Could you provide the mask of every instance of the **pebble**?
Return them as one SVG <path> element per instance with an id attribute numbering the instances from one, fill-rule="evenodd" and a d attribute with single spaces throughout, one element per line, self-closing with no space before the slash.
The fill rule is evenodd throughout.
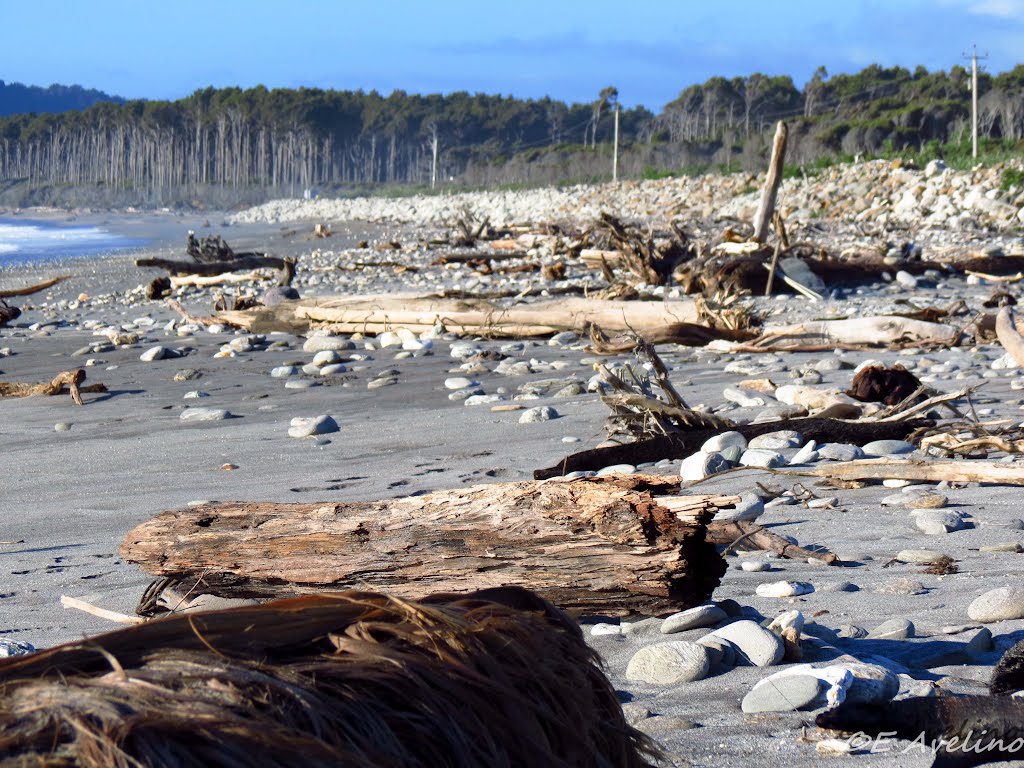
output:
<path id="1" fill-rule="evenodd" d="M 798 711 L 804 709 L 813 709 L 821 690 L 821 680 L 814 676 L 802 674 L 788 674 L 780 676 L 774 675 L 759 682 L 742 700 L 741 709 L 745 713 Z"/>
<path id="2" fill-rule="evenodd" d="M 727 459 L 717 452 L 708 453 L 701 450 L 681 461 L 679 474 L 682 481 L 689 482 L 700 480 L 731 468 Z"/>
<path id="3" fill-rule="evenodd" d="M 349 369 L 345 364 L 339 363 L 324 365 L 319 371 L 320 376 L 325 377 L 347 373 Z"/>
<path id="4" fill-rule="evenodd" d="M 770 451 L 775 451 L 788 448 L 797 448 L 804 442 L 800 434 L 792 430 L 780 430 L 760 435 L 755 437 L 748 441 L 748 448 L 753 449 L 766 449 Z"/>
<path id="5" fill-rule="evenodd" d="M 783 455 L 773 450 L 767 449 L 749 449 L 744 451 L 739 460 L 739 464 L 743 466 L 771 468 L 785 466 L 787 462 Z"/>
<path id="6" fill-rule="evenodd" d="M 272 369 L 270 373 L 271 377 L 278 378 L 283 378 L 298 375 L 299 369 L 295 366 L 277 366 Z"/>
<path id="7" fill-rule="evenodd" d="M 876 440 L 865 444 L 862 448 L 863 453 L 869 457 L 880 457 L 903 454 L 911 452 L 915 450 L 916 446 L 910 442 L 899 440 Z"/>
<path id="8" fill-rule="evenodd" d="M 747 440 L 741 433 L 734 431 L 725 431 L 706 440 L 699 451 L 710 454 L 718 452 L 726 448 L 735 446 L 744 451 L 747 447 Z"/>
<path id="9" fill-rule="evenodd" d="M 475 387 L 479 386 L 479 382 L 473 381 L 465 377 L 450 377 L 445 379 L 444 384 L 445 388 L 452 390 L 457 390 Z"/>
<path id="10" fill-rule="evenodd" d="M 394 377 L 382 377 L 371 380 L 367 384 L 367 389 L 371 390 L 393 385 L 398 384 L 398 379 Z"/>
<path id="11" fill-rule="evenodd" d="M 797 465 L 813 463 L 818 460 L 819 456 L 816 446 L 816 441 L 810 440 L 789 459 L 789 465 Z"/>
<path id="12" fill-rule="evenodd" d="M 746 493 L 741 495 L 740 499 L 732 509 L 722 509 L 714 517 L 714 521 L 752 521 L 764 514 L 765 508 L 763 500 L 754 493 Z"/>
<path id="13" fill-rule="evenodd" d="M 318 367 L 342 362 L 343 358 L 337 351 L 331 350 L 323 350 L 315 354 L 311 364 Z"/>
<path id="14" fill-rule="evenodd" d="M 223 420 L 228 418 L 232 415 L 226 409 L 197 407 L 184 408 L 179 417 L 180 421 L 214 421 Z"/>
<path id="15" fill-rule="evenodd" d="M 850 672 L 853 679 L 846 692 L 846 701 L 852 703 L 872 704 L 890 700 L 899 692 L 900 678 L 896 673 L 878 664 L 872 664 L 856 662 L 845 662 L 837 666 Z"/>
<path id="16" fill-rule="evenodd" d="M 151 362 L 159 360 L 179 357 L 180 353 L 167 347 L 161 346 L 157 346 L 147 350 L 140 355 L 140 360 L 144 362 Z"/>
<path id="17" fill-rule="evenodd" d="M 34 652 L 37 649 L 32 644 L 25 641 L 21 641 L 3 638 L 5 639 L 0 639 L 0 657 L 8 657 L 22 655 Z"/>
<path id="18" fill-rule="evenodd" d="M 755 591 L 758 596 L 778 598 L 797 596 L 811 593 L 815 591 L 813 585 L 806 582 L 784 581 L 775 582 L 758 585 Z"/>
<path id="19" fill-rule="evenodd" d="M 915 637 L 915 627 L 913 623 L 906 619 L 898 618 L 894 618 L 883 623 L 868 633 L 867 637 L 870 639 L 905 639 Z"/>
<path id="20" fill-rule="evenodd" d="M 818 447 L 817 451 L 819 458 L 829 460 L 844 462 L 851 461 L 863 458 L 864 454 L 860 447 L 854 445 L 837 443 L 827 443 Z"/>
<path id="21" fill-rule="evenodd" d="M 910 513 L 915 515 L 914 523 L 919 530 L 928 535 L 940 535 L 959 530 L 965 527 L 965 523 L 962 513 L 947 511 L 938 509 L 915 510 Z"/>
<path id="22" fill-rule="evenodd" d="M 527 409 L 520 415 L 519 422 L 521 424 L 537 423 L 558 418 L 559 415 L 556 409 L 550 406 L 541 406 Z"/>
<path id="23" fill-rule="evenodd" d="M 331 433 L 339 431 L 339 426 L 335 420 L 327 414 L 314 417 L 296 417 L 291 420 L 288 435 L 294 438 L 302 438 L 315 435 Z"/>
<path id="24" fill-rule="evenodd" d="M 715 630 L 702 638 L 701 642 L 710 638 L 727 641 L 736 649 L 738 657 L 753 666 L 771 666 L 781 661 L 784 653 L 784 646 L 781 639 L 752 620 L 741 620 Z"/>
<path id="25" fill-rule="evenodd" d="M 620 636 L 623 634 L 621 625 L 605 623 L 597 623 L 591 626 L 590 632 L 591 636 Z"/>
<path id="26" fill-rule="evenodd" d="M 305 390 L 318 385 L 318 383 L 300 379 L 290 379 L 285 382 L 285 389 L 301 390 Z"/>
<path id="27" fill-rule="evenodd" d="M 726 614 L 722 609 L 715 605 L 708 604 L 695 607 L 669 616 L 661 624 L 660 631 L 664 634 L 670 634 L 696 628 L 712 627 L 724 621 L 728 618 Z"/>
<path id="28" fill-rule="evenodd" d="M 699 680 L 707 676 L 710 671 L 710 661 L 708 649 L 697 643 L 685 641 L 669 641 L 644 647 L 637 651 L 628 662 L 625 674 L 626 679 L 660 685 L 668 685 Z"/>
<path id="29" fill-rule="evenodd" d="M 906 549 L 896 553 L 896 559 L 904 563 L 921 564 L 932 564 L 938 562 L 947 556 L 934 550 L 920 549 Z"/>
<path id="30" fill-rule="evenodd" d="M 317 353 L 325 351 L 332 351 L 351 350 L 355 348 L 355 344 L 349 339 L 339 336 L 315 335 L 306 339 L 302 348 L 304 353 Z"/>
<path id="31" fill-rule="evenodd" d="M 882 499 L 880 503 L 883 506 L 899 506 L 917 509 L 937 509 L 945 507 L 948 503 L 947 497 L 930 489 L 924 489 L 912 487 L 907 487 L 900 493 L 890 495 Z"/>
<path id="32" fill-rule="evenodd" d="M 1009 553 L 1018 554 L 1024 552 L 1024 546 L 1014 540 L 1010 542 L 1002 542 L 994 545 L 982 546 L 979 550 L 980 552 L 995 553 Z"/>
<path id="33" fill-rule="evenodd" d="M 974 621 L 985 623 L 991 623 L 999 621 L 1020 619 L 1024 618 L 1024 587 L 1007 586 L 988 591 L 974 600 L 968 608 L 968 616 Z"/>
<path id="34" fill-rule="evenodd" d="M 54 430 L 58 432 L 65 432 L 70 430 L 73 424 L 66 422 L 59 422 L 54 425 Z"/>
<path id="35" fill-rule="evenodd" d="M 919 581 L 907 578 L 899 578 L 887 582 L 876 588 L 875 592 L 881 594 L 906 595 L 917 595 L 927 593 L 927 588 Z"/>
<path id="36" fill-rule="evenodd" d="M 755 561 L 747 560 L 742 562 L 740 566 L 742 571 L 749 572 L 766 572 L 772 570 L 772 565 L 765 561 Z"/>

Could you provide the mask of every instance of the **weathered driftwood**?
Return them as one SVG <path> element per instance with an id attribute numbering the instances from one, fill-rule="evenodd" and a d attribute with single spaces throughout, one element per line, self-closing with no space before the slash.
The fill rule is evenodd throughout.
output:
<path id="1" fill-rule="evenodd" d="M 654 462 L 664 459 L 681 459 L 697 451 L 706 440 L 718 433 L 718 430 L 698 429 L 619 445 L 587 450 L 568 456 L 553 466 L 534 471 L 534 479 L 541 480 L 559 476 L 575 471 L 596 470 L 613 464 Z M 791 429 L 799 432 L 808 440 L 862 444 L 879 439 L 904 439 L 920 427 L 934 426 L 934 422 L 920 419 L 895 422 L 871 422 L 847 421 L 825 418 L 801 418 L 729 427 L 743 434 L 747 439 L 782 429 Z"/>
<path id="2" fill-rule="evenodd" d="M 0 290 L 0 298 L 18 297 L 31 295 L 54 286 L 66 280 L 70 279 L 71 275 L 64 275 L 33 285 L 17 289 Z"/>
<path id="3" fill-rule="evenodd" d="M 226 597 L 278 596 L 363 585 L 387 590 L 402 598 L 416 598 L 437 590 L 462 591 L 513 584 L 531 588 L 562 607 L 595 613 L 661 613 L 700 603 L 711 595 L 726 567 L 713 547 L 705 541 L 705 527 L 719 507 L 735 503 L 735 496 L 662 497 L 678 489 L 679 480 L 634 474 L 545 483 L 527 482 L 486 485 L 394 500 L 348 503 L 221 503 L 165 512 L 129 532 L 119 552 L 151 575 L 195 582 L 200 591 Z"/>
<path id="4" fill-rule="evenodd" d="M 996 318 L 996 334 L 1000 343 L 1015 362 L 1020 366 L 1024 366 L 1024 338 L 1017 330 L 1012 309 L 1008 306 L 1003 306 L 999 311 Z"/>
<path id="5" fill-rule="evenodd" d="M 0 327 L 13 320 L 18 318 L 21 314 L 20 308 L 8 305 L 3 299 L 0 299 Z"/>
<path id="6" fill-rule="evenodd" d="M 830 464 L 806 469 L 798 468 L 777 470 L 785 474 L 805 476 L 822 477 L 847 481 L 852 480 L 871 480 L 898 479 L 923 481 L 980 482 L 1017 486 L 1024 485 L 1024 467 L 997 461 L 927 460 L 900 460 L 881 458 Z"/>
<path id="7" fill-rule="evenodd" d="M 778 121 L 774 137 L 771 157 L 768 170 L 756 213 L 753 222 L 754 233 L 752 239 L 758 242 L 764 242 L 767 237 L 769 227 L 775 207 L 778 190 L 782 180 L 785 152 L 788 132 L 787 125 L 782 121 Z"/>
<path id="8" fill-rule="evenodd" d="M 271 269 L 279 272 L 278 284 L 285 286 L 290 285 L 295 276 L 296 260 L 291 257 L 274 257 L 261 254 L 239 254 L 235 259 L 224 261 L 199 262 L 195 261 L 179 261 L 160 258 L 142 258 L 134 260 L 137 267 L 164 269 L 172 276 L 191 275 L 200 275 L 204 276 L 217 275 L 243 270 Z"/>
<path id="9" fill-rule="evenodd" d="M 425 768 L 437 766 L 647 766 L 661 755 L 649 739 L 628 725 L 614 690 L 576 623 L 536 595 L 517 588 L 504 588 L 460 596 L 437 595 L 417 604 L 370 592 L 345 592 L 281 600 L 261 605 L 160 619 L 27 655 L 1 659 L 0 760 L 13 766 L 206 766 L 220 768 L 308 766 L 312 768 L 347 766 Z"/>
<path id="10" fill-rule="evenodd" d="M 503 307 L 482 300 L 468 299 L 445 299 L 417 294 L 390 294 L 389 295 L 313 298 L 278 303 L 272 307 L 241 312 L 222 312 L 218 317 L 223 322 L 260 333 L 276 330 L 295 332 L 314 327 L 326 327 L 342 333 L 377 333 L 398 328 L 406 328 L 419 332 L 431 330 L 438 322 L 457 333 L 502 337 L 545 336 L 568 330 L 582 332 L 593 322 L 606 331 L 619 332 L 634 330 L 640 333 L 672 323 L 699 321 L 697 307 L 693 300 L 644 302 L 630 301 L 604 301 L 581 298 L 569 298 Z"/>
<path id="11" fill-rule="evenodd" d="M 840 560 L 835 554 L 826 550 L 808 549 L 795 544 L 755 523 L 747 521 L 714 521 L 708 525 L 707 540 L 717 545 L 733 546 L 742 542 L 750 547 L 772 552 L 784 558 L 805 560 L 815 558 L 831 565 L 839 564 Z"/>
<path id="12" fill-rule="evenodd" d="M 935 768 L 959 768 L 1024 758 L 1024 700 L 1001 696 L 963 696 L 943 695 L 935 697 L 917 697 L 891 701 L 865 703 L 854 699 L 818 715 L 815 722 L 820 727 L 849 733 L 856 732 L 859 737 L 881 736 L 885 745 L 894 738 L 911 742 L 904 754 L 918 752 L 934 757 Z M 887 749 L 899 753 L 901 744 L 888 744 Z"/>
<path id="13" fill-rule="evenodd" d="M 640 340 L 652 345 L 669 343 L 687 346 L 704 346 L 715 340 L 723 340 L 741 342 L 750 340 L 758 336 L 757 332 L 741 329 L 717 328 L 695 323 L 676 323 L 645 330 Z M 631 351 L 637 346 L 638 338 L 634 333 L 627 333 L 612 337 L 608 337 L 594 324 L 590 333 L 591 343 L 588 351 L 602 355 L 616 355 Z"/>
<path id="14" fill-rule="evenodd" d="M 268 274 L 255 271 L 241 273 L 226 273 L 214 275 L 202 275 L 198 274 L 176 275 L 169 278 L 172 287 L 194 286 L 203 287 L 215 285 L 262 281 L 272 279 Z"/>
<path id="15" fill-rule="evenodd" d="M 766 327 L 760 337 L 744 345 L 743 348 L 769 347 L 776 350 L 791 347 L 799 348 L 832 344 L 869 345 L 933 344 L 948 346 L 957 346 L 962 335 L 960 329 L 950 325 L 917 320 L 896 316 L 871 316 L 836 320 L 819 320 L 785 326 Z M 729 342 L 713 342 L 716 348 L 729 349 Z"/>
<path id="16" fill-rule="evenodd" d="M 80 368 L 60 373 L 50 381 L 41 383 L 7 382 L 0 382 L 0 398 L 7 397 L 53 396 L 61 394 L 67 388 L 73 401 L 77 405 L 83 405 L 81 392 L 98 393 L 106 392 L 107 388 L 101 383 L 84 386 L 80 386 L 87 376 L 85 370 Z"/>

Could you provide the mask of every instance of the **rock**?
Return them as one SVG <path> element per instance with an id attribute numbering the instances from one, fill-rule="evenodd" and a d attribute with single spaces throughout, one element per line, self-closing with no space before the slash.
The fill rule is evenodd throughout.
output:
<path id="1" fill-rule="evenodd" d="M 646 719 L 651 717 L 652 713 L 647 707 L 639 704 L 630 702 L 621 705 L 623 713 L 627 723 L 633 726 Z"/>
<path id="2" fill-rule="evenodd" d="M 271 377 L 278 378 L 283 378 L 298 375 L 299 370 L 296 366 L 292 366 L 278 366 L 273 368 L 270 373 Z"/>
<path id="3" fill-rule="evenodd" d="M 939 159 L 932 159 L 925 165 L 924 174 L 925 178 L 931 178 L 940 174 L 947 169 L 947 166 L 943 160 Z"/>
<path id="4" fill-rule="evenodd" d="M 771 564 L 765 561 L 757 560 L 746 560 L 741 563 L 741 569 L 745 572 L 765 572 L 773 570 Z"/>
<path id="5" fill-rule="evenodd" d="M 749 449 L 744 451 L 739 460 L 739 465 L 756 467 L 773 468 L 785 466 L 787 462 L 784 456 L 776 451 L 767 449 Z"/>
<path id="6" fill-rule="evenodd" d="M 707 676 L 710 670 L 710 662 L 708 650 L 700 644 L 686 641 L 669 641 L 644 647 L 637 651 L 628 662 L 625 674 L 626 680 L 645 682 L 650 684 L 667 685 L 700 680 Z"/>
<path id="7" fill-rule="evenodd" d="M 335 350 L 323 350 L 316 353 L 313 358 L 311 363 L 313 366 L 320 367 L 327 365 L 342 363 L 343 357 Z"/>
<path id="8" fill-rule="evenodd" d="M 54 430 L 58 432 L 65 432 L 70 430 L 73 424 L 66 422 L 59 422 L 54 425 Z"/>
<path id="9" fill-rule="evenodd" d="M 183 410 L 179 417 L 180 420 L 189 422 L 198 421 L 214 421 L 223 420 L 228 418 L 232 415 L 226 409 L 199 407 L 188 407 Z"/>
<path id="10" fill-rule="evenodd" d="M 176 382 L 182 382 L 197 379 L 202 376 L 202 372 L 192 369 L 182 369 L 174 374 L 172 380 Z"/>
<path id="11" fill-rule="evenodd" d="M 701 451 L 707 453 L 716 453 L 728 447 L 736 446 L 742 450 L 747 448 L 747 440 L 741 433 L 734 431 L 726 431 L 708 439 L 701 447 Z"/>
<path id="12" fill-rule="evenodd" d="M 914 637 L 915 633 L 915 627 L 913 623 L 907 619 L 895 618 L 882 623 L 866 636 L 870 639 L 905 639 Z"/>
<path id="13" fill-rule="evenodd" d="M 322 415 L 314 417 L 296 417 L 291 420 L 288 435 L 294 438 L 302 438 L 315 435 L 326 434 L 336 432 L 340 429 L 335 419 L 328 415 Z"/>
<path id="14" fill-rule="evenodd" d="M 457 390 L 467 388 L 475 387 L 480 384 L 465 377 L 450 377 L 444 380 L 444 387 L 450 390 Z"/>
<path id="15" fill-rule="evenodd" d="M 295 288 L 288 286 L 274 286 L 265 291 L 261 299 L 261 303 L 267 307 L 271 307 L 284 301 L 297 300 L 301 297 L 299 293 Z"/>
<path id="16" fill-rule="evenodd" d="M 800 434 L 792 430 L 781 430 L 757 436 L 748 441 L 748 449 L 765 449 L 771 451 L 776 451 L 788 448 L 795 448 L 801 445 L 803 440 Z"/>
<path id="17" fill-rule="evenodd" d="M 159 360 L 179 357 L 181 353 L 164 346 L 157 346 L 149 349 L 140 355 L 140 360 L 144 362 L 151 362 Z"/>
<path id="18" fill-rule="evenodd" d="M 899 506 L 917 509 L 937 509 L 947 506 L 948 498 L 932 489 L 916 487 L 906 487 L 901 493 L 893 494 L 883 498 L 880 503 L 883 506 Z"/>
<path id="19" fill-rule="evenodd" d="M 327 377 L 346 373 L 350 370 L 347 365 L 340 363 L 334 363 L 326 365 L 319 369 L 319 375 L 322 377 Z"/>
<path id="20" fill-rule="evenodd" d="M 808 464 L 818 460 L 819 455 L 816 449 L 816 441 L 810 440 L 802 447 L 790 458 L 788 464 L 793 465 Z"/>
<path id="21" fill-rule="evenodd" d="M 778 265 L 786 276 L 817 293 L 827 295 L 828 288 L 822 279 L 808 267 L 804 260 L 798 257 L 787 257 L 779 260 Z"/>
<path id="22" fill-rule="evenodd" d="M 695 607 L 668 617 L 662 622 L 660 630 L 662 634 L 670 634 L 696 628 L 711 627 L 716 625 L 727 619 L 727 615 L 717 606 L 708 604 Z"/>
<path id="23" fill-rule="evenodd" d="M 848 624 L 841 624 L 836 633 L 837 637 L 845 639 L 859 639 L 867 637 L 869 632 L 865 629 L 856 625 Z"/>
<path id="24" fill-rule="evenodd" d="M 799 711 L 803 709 L 814 709 L 822 687 L 821 680 L 814 676 L 798 674 L 789 674 L 780 676 L 773 675 L 757 684 L 742 700 L 741 708 L 744 713 Z"/>
<path id="25" fill-rule="evenodd" d="M 602 468 L 595 473 L 595 476 L 605 476 L 619 474 L 634 474 L 637 470 L 636 466 L 629 464 L 618 464 L 616 465 L 610 465 Z"/>
<path id="26" fill-rule="evenodd" d="M 968 615 L 972 620 L 987 624 L 999 621 L 1020 619 L 1024 617 L 1024 587 L 1014 586 L 1007 586 L 988 591 L 974 600 L 968 608 Z"/>
<path id="27" fill-rule="evenodd" d="M 926 509 L 924 510 L 913 510 L 912 514 L 916 513 L 914 522 L 916 527 L 925 534 L 934 535 L 940 535 L 965 528 L 965 521 L 960 513 L 937 509 Z"/>
<path id="28" fill-rule="evenodd" d="M 720 455 L 732 466 L 736 465 L 739 461 L 744 449 L 743 449 L 738 446 L 728 446 L 720 451 Z"/>
<path id="29" fill-rule="evenodd" d="M 921 582 L 913 579 L 905 578 L 899 578 L 887 582 L 876 588 L 875 592 L 879 594 L 908 595 L 913 595 L 926 594 L 928 590 Z"/>
<path id="30" fill-rule="evenodd" d="M 813 585 L 806 582 L 784 581 L 775 582 L 758 585 L 755 591 L 758 596 L 779 598 L 797 596 L 811 593 L 815 591 Z"/>
<path id="31" fill-rule="evenodd" d="M 720 454 L 716 452 L 708 453 L 701 450 L 687 457 L 680 464 L 680 478 L 685 482 L 697 481 L 726 470 L 730 468 L 730 463 Z"/>
<path id="32" fill-rule="evenodd" d="M 733 509 L 723 509 L 716 514 L 714 518 L 715 521 L 752 521 L 763 515 L 765 508 L 763 500 L 755 494 L 751 493 L 744 493 Z"/>
<path id="33" fill-rule="evenodd" d="M 896 282 L 902 287 L 908 290 L 911 290 L 917 287 L 917 278 L 913 275 L 903 270 L 898 270 L 895 276 Z"/>
<path id="34" fill-rule="evenodd" d="M 916 446 L 906 441 L 900 440 L 876 440 L 865 444 L 861 449 L 865 456 L 872 457 L 882 457 L 892 455 L 899 455 L 912 452 L 916 450 Z"/>
<path id="35" fill-rule="evenodd" d="M 32 644 L 27 642 L 3 638 L 0 641 L 0 657 L 8 657 L 22 655 L 34 652 L 36 649 Z"/>
<path id="36" fill-rule="evenodd" d="M 817 447 L 818 458 L 843 462 L 851 461 L 863 458 L 865 453 L 857 446 L 853 445 L 836 443 L 827 443 Z"/>
<path id="37" fill-rule="evenodd" d="M 620 636 L 623 634 L 621 625 L 605 623 L 599 623 L 592 625 L 590 632 L 591 636 Z"/>
<path id="38" fill-rule="evenodd" d="M 783 658 L 784 646 L 781 638 L 750 620 L 741 620 L 715 630 L 702 638 L 701 642 L 709 638 L 727 641 L 736 649 L 738 657 L 752 666 L 770 666 L 778 663 Z"/>
<path id="39" fill-rule="evenodd" d="M 324 351 L 333 351 L 350 350 L 355 348 L 355 344 L 349 339 L 340 336 L 314 335 L 306 339 L 302 348 L 304 353 L 316 353 Z"/>
<path id="40" fill-rule="evenodd" d="M 548 406 L 541 406 L 539 407 L 529 408 L 522 413 L 519 419 L 519 424 L 526 424 L 546 421 L 558 418 L 559 415 L 555 408 Z"/>
<path id="41" fill-rule="evenodd" d="M 934 550 L 920 549 L 905 549 L 897 553 L 896 559 L 904 563 L 921 564 L 927 565 L 936 563 L 947 556 Z"/>
<path id="42" fill-rule="evenodd" d="M 859 703 L 870 704 L 890 700 L 899 692 L 900 683 L 898 675 L 892 671 L 876 664 L 850 662 L 837 665 L 851 673 L 853 680 L 846 692 L 846 701 L 852 703 Z"/>

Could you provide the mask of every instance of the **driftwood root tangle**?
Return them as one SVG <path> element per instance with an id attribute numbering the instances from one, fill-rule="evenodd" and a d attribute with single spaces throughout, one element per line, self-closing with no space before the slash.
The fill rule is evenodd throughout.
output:
<path id="1" fill-rule="evenodd" d="M 577 627 L 564 614 L 528 591 L 508 587 L 464 596 L 438 595 L 417 604 L 374 593 L 350 592 L 296 598 L 261 605 L 157 620 L 33 654 L 0 661 L 0 756 L 15 765 L 138 766 L 197 765 L 236 768 L 247 766 L 410 766 L 542 765 L 563 768 L 580 765 L 646 766 L 660 755 L 648 739 L 626 723 L 615 693 Z"/>
<path id="2" fill-rule="evenodd" d="M 76 405 L 84 405 L 80 392 L 107 392 L 106 387 L 102 384 L 96 384 L 83 387 L 82 383 L 86 377 L 85 370 L 80 368 L 60 373 L 49 382 L 34 384 L 19 382 L 0 382 L 0 397 L 26 397 L 43 395 L 52 396 L 61 394 L 66 386 L 69 391 L 72 399 Z"/>
<path id="3" fill-rule="evenodd" d="M 202 592 L 225 597 L 268 597 L 365 586 L 385 589 L 402 598 L 417 598 L 435 591 L 464 591 L 512 584 L 532 589 L 562 608 L 597 614 L 664 613 L 705 602 L 717 586 L 726 566 L 713 545 L 705 541 L 706 526 L 718 509 L 735 503 L 735 497 L 674 496 L 679 480 L 642 474 L 547 482 L 500 483 L 375 502 L 293 504 L 228 502 L 165 512 L 130 531 L 121 546 L 122 555 L 154 577 L 174 577 Z"/>
<path id="4" fill-rule="evenodd" d="M 870 366 L 862 369 L 855 374 L 848 395 L 853 398 L 862 402 L 879 402 L 891 406 L 899 404 L 917 393 L 922 384 L 916 376 L 898 364 L 892 367 Z"/>

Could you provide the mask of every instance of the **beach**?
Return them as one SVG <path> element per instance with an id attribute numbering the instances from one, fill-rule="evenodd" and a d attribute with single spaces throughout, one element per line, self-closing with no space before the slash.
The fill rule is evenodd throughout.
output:
<path id="1" fill-rule="evenodd" d="M 84 407 L 65 396 L 0 399 L 3 491 L 0 501 L 0 638 L 46 647 L 114 628 L 109 621 L 60 606 L 62 594 L 130 615 L 151 578 L 119 556 L 118 547 L 129 530 L 160 512 L 211 501 L 341 502 L 392 498 L 486 483 L 529 480 L 534 471 L 604 441 L 608 411 L 593 383 L 599 365 L 614 367 L 633 360 L 632 353 L 598 357 L 576 333 L 536 339 L 466 339 L 441 329 L 420 338 L 430 344 L 384 347 L 371 335 L 346 335 L 333 374 L 303 372 L 315 357 L 306 338 L 285 333 L 252 333 L 191 322 L 162 301 L 145 299 L 145 286 L 162 272 L 133 266 L 140 255 L 182 259 L 186 233 L 220 234 L 235 248 L 298 258 L 295 287 L 303 297 L 413 291 L 530 292 L 537 298 L 563 284 L 598 290 L 602 279 L 574 262 L 563 279 L 543 281 L 535 272 L 481 274 L 461 264 L 439 264 L 423 242 L 450 229 L 453 217 L 468 205 L 495 227 L 590 221 L 604 209 L 659 227 L 675 216 L 721 229 L 723 212 L 745 219 L 756 198 L 747 178 L 721 177 L 565 189 L 358 201 L 280 201 L 237 213 L 77 213 L 73 220 L 148 241 L 142 249 L 96 257 L 8 264 L 0 268 L 0 290 L 18 288 L 64 274 L 71 278 L 39 294 L 10 300 L 23 314 L 0 330 L 0 381 L 40 382 L 79 366 L 108 392 L 84 394 Z M 985 692 L 994 662 L 1024 635 L 1024 618 L 980 622 L 967 615 L 973 601 L 997 588 L 1020 585 L 1024 567 L 1024 526 L 1019 489 L 1005 484 L 946 482 L 837 487 L 754 469 L 708 477 L 691 492 L 739 495 L 762 508 L 756 520 L 774 532 L 836 553 L 843 565 L 777 557 L 765 552 L 729 552 L 727 571 L 713 597 L 733 619 L 770 620 L 791 609 L 803 614 L 803 662 L 862 662 L 890 672 L 901 696 Z M 739 702 L 778 666 L 721 665 L 699 680 L 664 684 L 627 679 L 627 665 L 639 650 L 668 640 L 694 642 L 708 634 L 711 624 L 665 634 L 662 618 L 579 617 L 588 641 L 600 653 L 632 723 L 661 742 L 676 765 L 788 765 L 817 758 L 812 711 L 743 712 Z M 968 251 L 1022 253 L 1016 190 L 998 193 L 997 178 L 869 166 L 783 188 L 792 237 L 847 249 L 866 242 L 887 252 L 911 241 L 935 258 Z M 845 390 L 862 363 L 901 364 L 940 392 L 974 387 L 970 404 L 983 421 L 1021 420 L 1024 379 L 997 342 L 986 341 L 945 348 L 833 350 L 809 352 L 720 352 L 670 343 L 657 348 L 690 407 L 750 420 L 782 403 L 773 396 L 784 383 Z M 963 301 L 975 315 L 1000 284 L 942 273 L 902 279 L 896 262 L 888 279 L 853 289 L 831 285 L 820 303 L 791 295 L 746 298 L 754 313 L 776 322 L 872 315 Z M 899 743 L 839 759 L 865 766 L 930 766 L 932 755 Z M 931 535 L 915 524 L 913 500 L 929 493 L 964 523 Z M 214 288 L 180 288 L 173 296 L 195 317 L 213 314 Z M 289 435 L 293 419 L 331 416 L 338 430 L 296 438 Z M 860 446 L 818 447 L 813 466 L 859 458 Z M 955 559 L 956 571 L 928 574 L 929 554 L 898 559 L 899 552 L 922 551 Z M 812 591 L 771 598 L 756 588 L 781 581 L 811 585 Z M 679 456 L 626 469 L 678 477 Z M 679 287 L 638 287 L 646 298 L 682 299 Z M 272 281 L 223 288 L 226 295 L 265 293 Z M 788 462 L 807 441 L 801 436 L 773 447 Z M 740 382 L 770 379 L 762 401 Z M 520 423 L 526 410 L 546 407 L 556 416 Z M 539 242 L 523 259 L 552 260 Z M 466 358 L 459 350 L 467 344 L 494 357 Z M 856 184 L 883 184 L 888 191 L 858 194 Z M 315 224 L 330 224 L 331 238 L 313 239 Z M 67 213 L 49 212 L 52 221 L 70 221 Z M 127 343 L 110 343 L 111 334 L 132 337 Z M 989 459 L 1017 462 L 994 450 Z"/>

